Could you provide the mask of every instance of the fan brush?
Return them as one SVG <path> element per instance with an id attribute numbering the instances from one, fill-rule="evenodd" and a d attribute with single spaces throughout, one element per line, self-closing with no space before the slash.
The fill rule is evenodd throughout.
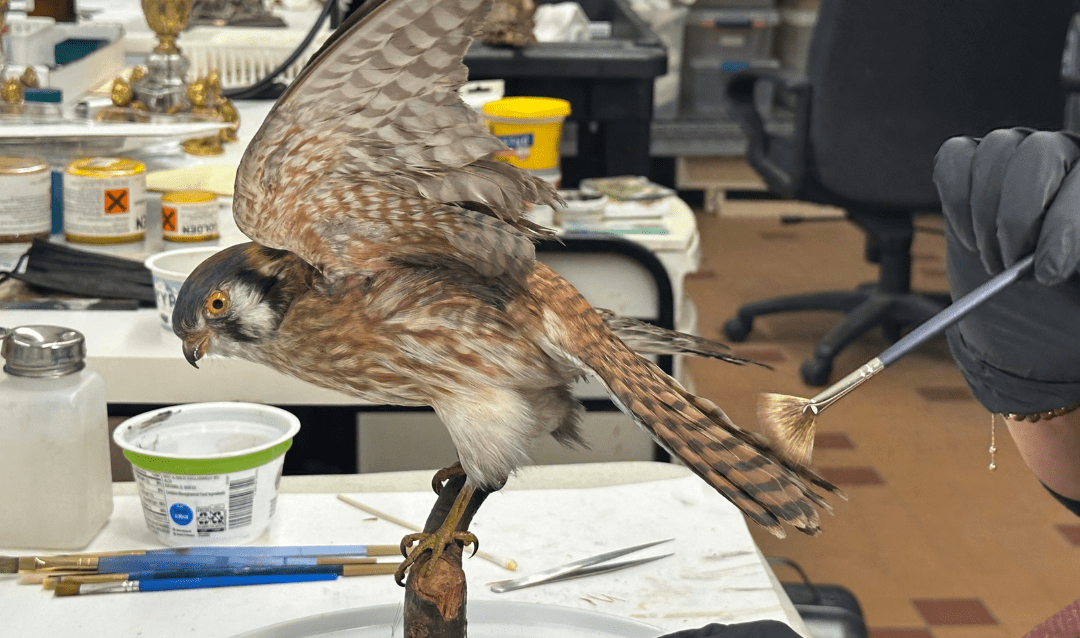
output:
<path id="1" fill-rule="evenodd" d="M 826 409 L 892 364 L 908 354 L 929 339 L 938 335 L 971 311 L 1012 283 L 1032 267 L 1034 255 L 1029 255 L 974 289 L 904 336 L 876 357 L 812 398 L 808 399 L 785 395 L 769 393 L 761 395 L 758 408 L 759 419 L 766 431 L 770 432 L 779 451 L 790 460 L 800 465 L 809 465 L 813 449 L 816 419 Z"/>

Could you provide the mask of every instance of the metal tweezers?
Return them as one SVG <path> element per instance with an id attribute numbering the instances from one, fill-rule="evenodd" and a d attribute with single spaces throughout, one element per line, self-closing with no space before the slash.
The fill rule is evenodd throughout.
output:
<path id="1" fill-rule="evenodd" d="M 613 559 L 663 543 L 669 542 L 674 539 L 665 539 L 608 552 L 576 561 L 516 579 L 491 583 L 490 590 L 496 593 L 501 593 L 551 582 L 555 582 L 610 572 L 643 564 L 671 556 L 672 553 L 616 563 L 600 564 Z"/>

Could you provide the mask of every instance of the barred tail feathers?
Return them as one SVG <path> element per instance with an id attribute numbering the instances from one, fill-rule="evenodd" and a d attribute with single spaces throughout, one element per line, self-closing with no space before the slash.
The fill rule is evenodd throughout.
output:
<path id="1" fill-rule="evenodd" d="M 778 460 L 769 448 L 751 434 L 739 429 L 717 408 L 703 404 L 701 399 L 687 392 L 652 363 L 639 357 L 623 347 L 623 351 L 605 361 L 587 362 L 593 373 L 600 377 L 621 408 L 672 454 L 744 512 L 749 518 L 780 538 L 786 535 L 781 523 L 788 523 L 806 534 L 815 535 L 820 531 L 817 507 L 829 508 L 825 501 L 811 489 L 799 474 Z"/>
<path id="2" fill-rule="evenodd" d="M 599 378 L 615 402 L 659 443 L 754 521 L 779 537 L 785 536 L 784 522 L 811 536 L 820 530 L 817 508 L 829 509 L 823 498 L 812 491 L 811 484 L 833 492 L 836 488 L 806 468 L 794 466 L 774 452 L 763 439 L 736 426 L 715 404 L 689 393 L 652 362 L 636 354 L 607 327 L 604 320 L 567 282 L 541 264 L 535 269 L 528 283 L 537 302 L 550 353 Z"/>

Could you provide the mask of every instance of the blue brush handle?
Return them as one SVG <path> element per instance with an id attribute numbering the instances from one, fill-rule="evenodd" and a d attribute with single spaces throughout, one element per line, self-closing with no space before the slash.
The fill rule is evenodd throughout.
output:
<path id="1" fill-rule="evenodd" d="M 936 336 L 1017 279 L 1032 267 L 1034 255 L 1029 255 L 974 289 L 907 334 L 881 353 L 878 358 L 885 367 L 906 355 L 932 337 Z"/>
<path id="2" fill-rule="evenodd" d="M 367 556 L 367 546 L 361 545 L 314 545 L 310 546 L 206 546 L 149 550 L 144 553 L 148 555 L 187 555 L 236 556 L 294 557 L 299 556 Z"/>
<path id="3" fill-rule="evenodd" d="M 158 591 L 254 585 L 335 580 L 339 575 L 335 573 L 316 573 L 314 574 L 285 574 L 246 576 L 220 576 L 189 578 L 145 580 L 139 582 L 139 591 Z"/>
<path id="4" fill-rule="evenodd" d="M 245 576 L 264 575 L 329 573 L 340 574 L 343 569 L 342 565 L 289 565 L 285 566 L 226 566 L 196 567 L 184 569 L 168 569 L 131 572 L 127 573 L 127 579 L 136 581 L 168 579 L 185 579 L 205 577 L 230 576 Z"/>
<path id="5" fill-rule="evenodd" d="M 97 573 L 123 573 L 172 570 L 177 571 L 189 571 L 213 569 L 256 567 L 263 568 L 288 566 L 317 565 L 318 556 L 283 556 L 241 555 L 234 556 L 222 555 L 187 555 L 165 554 L 103 556 L 98 559 Z"/>

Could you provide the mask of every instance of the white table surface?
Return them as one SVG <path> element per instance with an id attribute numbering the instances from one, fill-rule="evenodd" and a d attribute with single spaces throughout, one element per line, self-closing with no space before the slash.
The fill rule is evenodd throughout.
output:
<path id="1" fill-rule="evenodd" d="M 802 635 L 809 635 L 754 544 L 740 512 L 684 468 L 659 462 L 530 467 L 485 502 L 471 525 L 486 552 L 515 559 L 523 575 L 610 550 L 667 538 L 675 541 L 641 552 L 641 556 L 675 552 L 674 556 L 632 569 L 494 595 L 484 584 L 513 577 L 512 573 L 475 557 L 465 561 L 470 600 L 503 600 L 562 606 L 633 619 L 658 627 L 658 633 L 719 623 L 774 619 L 790 624 Z M 17 584 L 17 576 L 0 576 L 0 617 L 8 636 L 133 636 L 222 638 L 279 622 L 363 606 L 400 603 L 404 593 L 389 576 L 357 577 L 326 582 L 58 598 L 34 586 Z M 272 529 L 254 542 L 260 545 L 323 544 L 396 544 L 406 531 L 336 500 L 335 493 L 350 493 L 355 499 L 420 526 L 436 499 L 429 489 L 430 471 L 386 474 L 284 478 Z M 155 548 L 161 546 L 145 526 L 132 484 L 115 484 L 115 513 L 86 551 Z M 24 555 L 31 552 L 0 548 L 0 553 Z"/>

